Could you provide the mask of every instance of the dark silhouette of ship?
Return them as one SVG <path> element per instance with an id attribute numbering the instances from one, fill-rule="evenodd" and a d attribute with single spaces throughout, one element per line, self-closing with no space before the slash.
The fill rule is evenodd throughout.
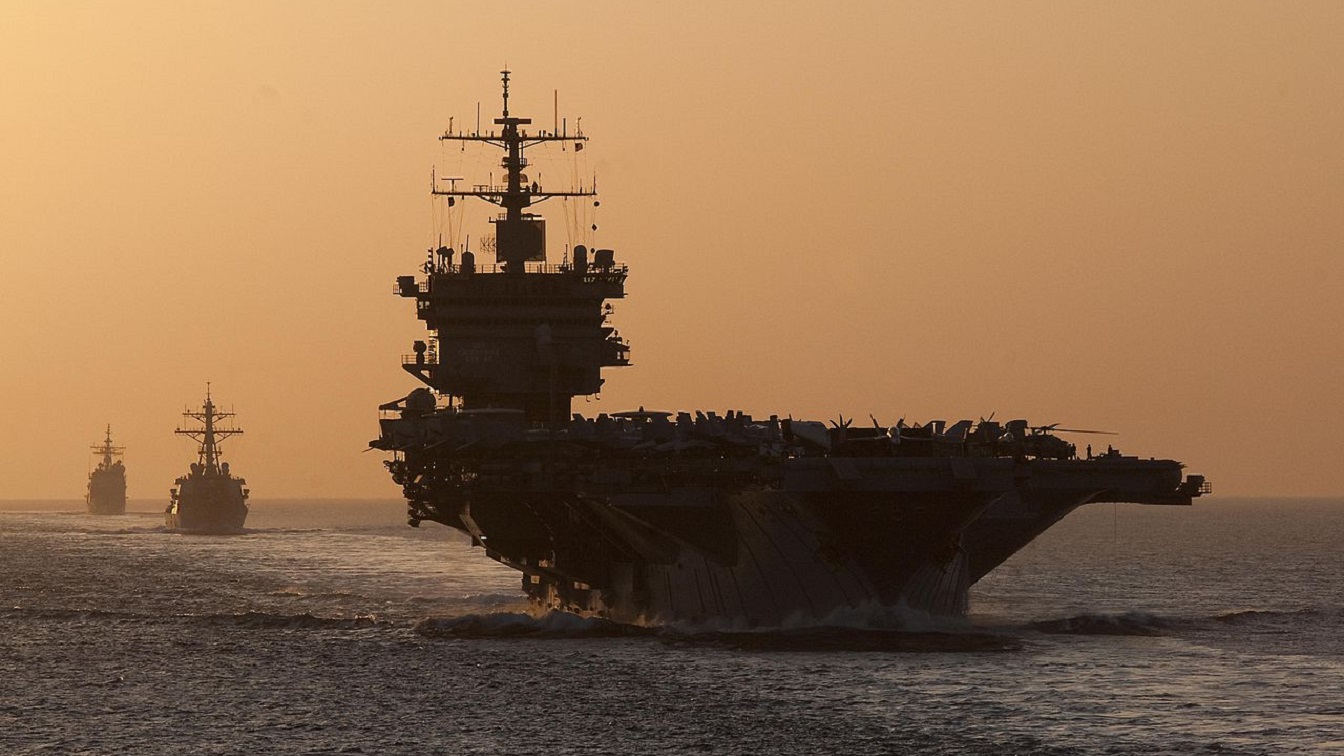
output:
<path id="1" fill-rule="evenodd" d="M 1202 476 L 1183 477 L 1181 462 L 1107 453 L 1080 457 L 1058 427 L 992 420 L 861 426 L 843 418 L 829 423 L 744 413 L 629 411 L 587 417 L 571 413 L 572 398 L 599 392 L 602 368 L 629 365 L 629 347 L 609 323 L 610 300 L 623 298 L 627 269 L 610 250 L 575 245 L 558 265 L 547 260 L 543 219 L 530 209 L 543 200 L 594 196 L 591 185 L 554 192 L 527 178 L 525 149 L 550 142 L 581 150 L 587 138 L 565 128 L 528 132 L 530 120 L 509 114 L 509 71 L 503 71 L 503 111 L 493 130 L 447 131 L 441 140 L 501 148 L 505 183 L 431 188 L 448 203 L 473 197 L 496 205 L 492 263 L 442 245 L 430 251 L 423 275 L 397 278 L 396 293 L 413 301 L 429 332 L 402 366 L 427 386 L 381 406 L 380 435 L 370 445 L 394 454 L 386 464 L 408 501 L 410 525 L 431 520 L 465 532 L 490 557 L 521 572 L 524 590 L 537 606 L 638 623 L 701 622 L 753 627 L 833 620 L 857 611 L 895 607 L 941 615 L 964 613 L 970 586 L 1075 508 L 1092 501 L 1184 506 L 1211 489 Z"/>
<path id="2" fill-rule="evenodd" d="M 190 427 L 176 429 L 175 433 L 188 436 L 199 443 L 198 461 L 191 464 L 189 474 L 178 478 L 170 494 L 171 499 L 166 511 L 166 526 L 171 529 L 208 534 L 226 534 L 242 532 L 248 511 L 247 500 L 249 493 L 244 479 L 232 475 L 229 464 L 220 460 L 221 449 L 218 443 L 228 437 L 242 434 L 244 430 L 219 424 L 233 417 L 235 413 L 216 410 L 207 384 L 207 394 L 201 411 L 187 410 L 182 415 Z"/>
<path id="3" fill-rule="evenodd" d="M 119 515 L 125 513 L 126 501 L 126 480 L 123 460 L 118 458 L 124 451 L 124 447 L 115 446 L 112 441 L 108 424 L 104 443 L 90 447 L 93 452 L 101 458 L 94 469 L 89 475 L 86 503 L 89 513 L 96 515 Z"/>

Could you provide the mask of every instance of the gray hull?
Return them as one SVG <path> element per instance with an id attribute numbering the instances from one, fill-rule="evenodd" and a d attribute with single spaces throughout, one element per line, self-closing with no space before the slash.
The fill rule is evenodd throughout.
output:
<path id="1" fill-rule="evenodd" d="M 247 494 L 241 479 L 222 475 L 193 475 L 178 479 L 178 486 L 172 492 L 173 499 L 165 513 L 165 522 L 168 529 L 207 534 L 233 534 L 242 532 L 248 511 L 246 502 Z"/>
<path id="2" fill-rule="evenodd" d="M 190 506 L 176 510 L 170 508 L 166 513 L 166 525 L 169 529 L 204 534 L 235 534 L 243 532 L 248 508 L 240 503 L 236 506 Z"/>
<path id="3" fill-rule="evenodd" d="M 86 503 L 89 514 L 98 515 L 120 515 L 125 513 L 126 501 L 126 483 L 125 476 L 119 465 L 115 470 L 97 470 L 90 475 Z"/>

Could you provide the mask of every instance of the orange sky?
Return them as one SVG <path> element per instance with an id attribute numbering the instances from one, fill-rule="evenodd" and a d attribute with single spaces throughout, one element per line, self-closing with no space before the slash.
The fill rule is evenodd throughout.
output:
<path id="1" fill-rule="evenodd" d="M 633 346 L 634 367 L 610 371 L 603 399 L 576 410 L 733 408 L 806 417 L 1002 418 L 1116 430 L 1125 452 L 1183 459 L 1228 495 L 1344 495 L 1344 408 L 1344 2 L 1313 3 L 829 2 L 502 4 L 425 2 L 0 3 L 0 410 L 0 498 L 81 497 L 92 445 L 108 422 L 127 451 L 131 497 L 162 499 L 195 450 L 171 432 L 208 379 L 248 432 L 225 449 L 257 497 L 398 496 L 366 442 L 376 435 L 376 406 L 415 387 L 398 362 L 422 331 L 409 303 L 390 294 L 395 275 L 413 272 L 436 235 L 427 179 L 450 115 L 461 125 L 498 109 L 498 69 L 514 70 L 514 111 L 549 126 L 554 89 L 569 120 L 581 115 L 602 191 L 599 240 L 633 268 L 614 321 Z M 552 258 L 564 234 L 552 223 Z"/>

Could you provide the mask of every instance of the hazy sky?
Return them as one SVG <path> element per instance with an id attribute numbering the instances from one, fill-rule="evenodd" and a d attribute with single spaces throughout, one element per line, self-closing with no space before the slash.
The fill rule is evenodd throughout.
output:
<path id="1" fill-rule="evenodd" d="M 226 445 L 226 456 L 258 497 L 398 496 L 367 442 L 377 434 L 377 406 L 415 387 L 398 362 L 423 331 L 410 302 L 391 295 L 394 277 L 414 271 L 437 233 L 427 184 L 450 116 L 461 126 L 498 109 L 498 70 L 514 70 L 514 112 L 550 126 L 555 89 L 570 124 L 580 115 L 602 191 L 599 241 L 631 265 L 628 300 L 618 303 L 614 321 L 632 344 L 635 367 L 609 371 L 603 398 L 576 410 L 735 408 L 763 415 L 927 420 L 985 416 L 1115 430 L 1125 452 L 1182 459 L 1227 495 L 1342 495 L 1344 484 L 1344 2 L 516 2 L 0 2 L 0 498 L 82 497 L 92 445 L 108 422 L 127 451 L 131 497 L 161 498 L 194 457 L 193 445 L 171 433 L 208 379 L 248 433 Z M 551 256 L 558 259 L 563 235 L 553 222 Z"/>

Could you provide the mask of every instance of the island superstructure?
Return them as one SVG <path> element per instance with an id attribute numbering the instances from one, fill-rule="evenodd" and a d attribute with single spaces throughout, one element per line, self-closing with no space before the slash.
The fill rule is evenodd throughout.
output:
<path id="1" fill-rule="evenodd" d="M 243 433 L 242 429 L 225 424 L 235 413 L 216 409 L 208 386 L 202 410 L 188 410 L 183 413 L 185 427 L 176 429 L 174 433 L 190 437 L 198 443 L 198 461 L 190 465 L 189 474 L 178 478 L 170 492 L 170 502 L 165 512 L 166 524 L 170 529 L 209 534 L 224 534 L 241 532 L 248 512 L 247 499 L 250 493 L 245 480 L 232 474 L 229 463 L 221 461 L 220 441 Z"/>
<path id="2" fill-rule="evenodd" d="M 117 515 L 124 514 L 126 505 L 126 479 L 124 461 L 120 458 L 126 448 L 113 444 L 109 424 L 106 428 L 106 434 L 103 443 L 89 447 L 100 460 L 89 476 L 86 497 L 86 505 L 89 513 L 96 515 Z"/>
<path id="3" fill-rule="evenodd" d="M 1184 506 L 1211 489 L 1201 475 L 1184 476 L 1180 462 L 1108 453 L 1081 458 L 1057 427 L 993 420 L 855 425 L 739 412 L 630 410 L 588 417 L 572 412 L 572 399 L 598 393 L 602 368 L 629 365 L 631 350 L 610 324 L 611 300 L 623 299 L 628 268 L 609 250 L 575 244 L 557 264 L 548 258 L 544 220 L 530 209 L 547 198 L 593 196 L 592 186 L 553 191 L 526 177 L 528 147 L 558 141 L 577 153 L 587 137 L 562 129 L 528 132 L 530 121 L 509 112 L 509 71 L 504 71 L 502 114 L 491 131 L 446 132 L 441 140 L 500 148 L 505 182 L 431 188 L 449 203 L 470 198 L 495 204 L 493 264 L 443 245 L 431 249 L 421 277 L 398 277 L 395 293 L 412 300 L 429 333 L 402 365 L 425 386 L 381 407 L 380 434 L 370 445 L 394 454 L 386 465 L 408 501 L 410 524 L 431 520 L 465 532 L 488 556 L 522 572 L 522 588 L 537 606 L 644 624 L 683 622 L 747 628 L 827 621 L 876 608 L 956 615 L 966 611 L 968 587 L 1075 508 L 1092 501 Z"/>

